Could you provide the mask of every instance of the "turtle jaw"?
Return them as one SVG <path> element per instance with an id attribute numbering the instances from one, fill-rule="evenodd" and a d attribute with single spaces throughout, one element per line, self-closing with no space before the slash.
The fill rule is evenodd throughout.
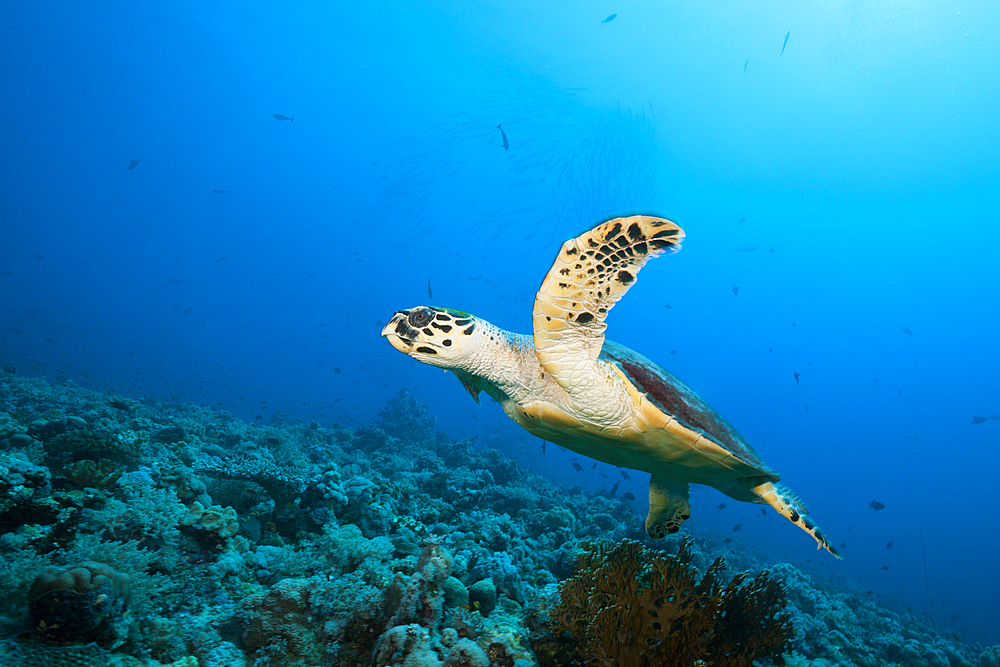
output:
<path id="1" fill-rule="evenodd" d="M 410 320 L 411 313 L 418 309 L 410 309 L 396 312 L 382 330 L 381 335 L 386 338 L 395 349 L 411 357 L 427 363 L 433 363 L 427 360 L 434 359 L 442 350 L 441 346 L 435 341 L 431 341 L 429 337 L 413 327 Z"/>

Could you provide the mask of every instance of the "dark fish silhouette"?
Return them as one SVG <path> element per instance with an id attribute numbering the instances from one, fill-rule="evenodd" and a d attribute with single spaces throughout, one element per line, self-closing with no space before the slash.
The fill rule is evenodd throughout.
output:
<path id="1" fill-rule="evenodd" d="M 782 56 L 788 41 L 790 35 L 790 31 L 788 31 L 785 36 L 781 52 L 778 57 Z"/>
<path id="2" fill-rule="evenodd" d="M 986 417 L 975 416 L 971 421 L 971 424 L 976 425 L 981 424 L 987 421 L 988 418 Z"/>
<path id="3" fill-rule="evenodd" d="M 720 503 L 717 507 L 718 510 L 722 510 L 726 508 L 728 506 L 724 503 Z"/>
<path id="4" fill-rule="evenodd" d="M 757 247 L 749 246 L 751 247 L 742 248 L 737 251 L 741 252 L 753 252 L 757 250 Z"/>
<path id="5" fill-rule="evenodd" d="M 890 569 L 891 568 L 887 565 L 884 565 L 880 568 L 884 571 L 886 571 Z"/>
<path id="6" fill-rule="evenodd" d="M 343 371 L 340 368 L 335 366 L 334 368 L 333 366 L 333 371 L 335 374 L 339 374 Z"/>
<path id="7" fill-rule="evenodd" d="M 223 194 L 231 192 L 229 190 L 213 189 L 213 193 L 219 194 Z"/>
<path id="8" fill-rule="evenodd" d="M 842 542 L 840 545 L 840 546 L 842 549 L 846 549 L 846 542 Z"/>
<path id="9" fill-rule="evenodd" d="M 220 263 L 224 261 L 229 258 L 229 254 L 228 254 L 225 256 L 221 257 L 216 260 L 216 263 Z"/>
<path id="10" fill-rule="evenodd" d="M 182 280 L 178 279 L 170 278 L 172 279 L 166 279 L 170 282 L 176 284 L 182 284 L 183 282 Z"/>
<path id="11" fill-rule="evenodd" d="M 908 328 L 904 327 L 902 329 L 903 333 L 907 334 L 908 335 L 913 336 L 913 332 Z"/>
<path id="12" fill-rule="evenodd" d="M 33 258 L 39 261 L 44 261 L 44 257 L 42 254 L 38 253 L 34 253 Z"/>
<path id="13" fill-rule="evenodd" d="M 761 514 L 766 516 L 767 514 L 767 513 L 766 509 L 762 508 L 761 509 Z"/>
<path id="14" fill-rule="evenodd" d="M 738 295 L 739 291 L 739 287 L 737 285 L 733 285 L 733 286 L 732 290 L 734 295 Z"/>
<path id="15" fill-rule="evenodd" d="M 746 73 L 748 64 L 748 58 L 745 63 L 744 72 L 745 73 Z"/>
<path id="16" fill-rule="evenodd" d="M 622 476 L 625 480 L 629 480 L 631 479 L 627 472 L 623 471 L 621 471 Z"/>
<path id="17" fill-rule="evenodd" d="M 508 151 L 509 147 L 509 143 L 506 135 L 501 126 L 502 124 L 498 124 L 497 129 L 500 129 L 502 137 L 503 148 Z"/>
<path id="18" fill-rule="evenodd" d="M 545 441 L 543 441 L 541 445 L 541 448 L 543 456 L 544 456 L 546 452 L 546 448 L 547 442 Z"/>
<path id="19" fill-rule="evenodd" d="M 739 523 L 735 525 L 733 529 L 733 532 L 738 532 L 740 529 L 741 531 L 741 524 Z"/>
<path id="20" fill-rule="evenodd" d="M 626 492 L 623 497 L 628 501 L 632 501 L 636 500 L 636 497 L 630 492 Z"/>
<path id="21" fill-rule="evenodd" d="M 602 27 L 604 23 L 607 23 L 613 21 L 617 16 L 617 14 L 611 14 L 605 19 L 601 22 Z"/>
<path id="22" fill-rule="evenodd" d="M 578 463 L 573 462 L 575 463 L 572 464 L 574 469 L 578 472 L 582 471 L 583 470 L 583 466 Z"/>
<path id="23" fill-rule="evenodd" d="M 885 504 L 878 501 L 874 500 L 870 502 L 870 506 L 873 510 L 878 511 L 882 510 L 886 507 Z"/>
<path id="24" fill-rule="evenodd" d="M 141 159 L 142 158 L 138 159 L 130 159 L 130 163 L 128 167 L 128 170 L 133 170 L 138 164 Z"/>
<path id="25" fill-rule="evenodd" d="M 596 460 L 592 466 L 591 470 L 595 470 L 598 464 Z"/>
<path id="26" fill-rule="evenodd" d="M 600 477 L 604 479 L 608 479 L 609 477 L 607 473 L 600 473 Z"/>
<path id="27" fill-rule="evenodd" d="M 615 495 L 619 487 L 620 481 L 616 481 L 613 485 L 610 491 L 610 495 Z"/>
<path id="28" fill-rule="evenodd" d="M 665 308 L 670 309 L 672 309 L 672 307 L 669 303 L 665 305 Z"/>
<path id="29" fill-rule="evenodd" d="M 283 121 L 287 120 L 291 122 L 294 122 L 294 117 L 288 117 L 282 114 L 273 114 L 273 118 L 277 119 L 275 120 Z"/>
<path id="30" fill-rule="evenodd" d="M 429 279 L 427 283 L 427 291 L 430 299 L 434 298 L 432 289 L 431 284 L 431 279 Z"/>
<path id="31" fill-rule="evenodd" d="M 796 372 L 795 371 L 794 376 L 796 383 L 797 387 L 799 384 L 799 379 L 801 375 L 800 373 Z"/>
<path id="32" fill-rule="evenodd" d="M 773 254 L 775 253 L 775 249 L 773 247 L 768 250 L 769 254 Z"/>
<path id="33" fill-rule="evenodd" d="M 725 538 L 724 539 L 724 543 L 728 544 L 732 543 L 732 539 L 728 537 L 727 537 Z"/>
<path id="34" fill-rule="evenodd" d="M 891 540 L 887 542 L 886 549 L 892 549 L 893 547 L 893 540 L 892 542 Z"/>
<path id="35" fill-rule="evenodd" d="M 744 217 L 737 221 L 736 225 L 737 224 L 740 224 L 744 222 L 748 218 Z"/>

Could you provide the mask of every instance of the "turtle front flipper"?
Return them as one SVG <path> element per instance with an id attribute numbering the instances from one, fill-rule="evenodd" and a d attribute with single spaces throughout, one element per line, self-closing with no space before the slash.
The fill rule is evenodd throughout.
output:
<path id="1" fill-rule="evenodd" d="M 536 295 L 533 312 L 534 346 L 539 361 L 546 372 L 574 398 L 587 395 L 602 396 L 606 374 L 600 371 L 597 361 L 604 342 L 605 319 L 609 311 L 634 283 L 639 271 L 648 259 L 679 249 L 685 233 L 672 221 L 648 216 L 634 216 L 610 220 L 573 239 L 565 242 Z"/>
<path id="2" fill-rule="evenodd" d="M 649 493 L 649 512 L 646 519 L 645 528 L 648 536 L 652 539 L 662 539 L 668 535 L 678 532 L 683 522 L 690 517 L 690 506 L 689 502 L 690 488 L 688 483 L 669 480 L 653 475 L 650 480 Z"/>
<path id="3" fill-rule="evenodd" d="M 813 521 L 806 515 L 808 511 L 795 494 L 788 489 L 782 484 L 767 481 L 751 488 L 751 491 L 759 497 L 760 501 L 773 507 L 780 514 L 808 533 L 816 540 L 819 549 L 825 549 L 838 559 L 842 559 L 842 555 Z"/>

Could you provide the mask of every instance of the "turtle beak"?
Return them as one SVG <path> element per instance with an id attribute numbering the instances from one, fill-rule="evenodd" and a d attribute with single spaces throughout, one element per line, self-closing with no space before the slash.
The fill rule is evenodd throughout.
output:
<path id="1" fill-rule="evenodd" d="M 397 311 L 383 329 L 381 335 L 387 338 L 391 345 L 397 350 L 405 354 L 409 354 L 413 349 L 413 341 L 404 338 L 400 335 L 404 333 L 409 329 L 406 323 L 408 313 L 405 311 Z"/>

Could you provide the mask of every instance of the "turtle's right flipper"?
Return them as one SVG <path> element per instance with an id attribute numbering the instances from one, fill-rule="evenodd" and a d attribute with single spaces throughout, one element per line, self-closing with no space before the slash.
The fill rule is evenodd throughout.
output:
<path id="1" fill-rule="evenodd" d="M 645 528 L 648 536 L 652 539 L 662 539 L 668 535 L 678 532 L 683 522 L 689 518 L 691 513 L 689 501 L 690 488 L 688 483 L 669 480 L 653 475 L 650 480 L 649 495 L 649 512 L 646 519 Z"/>

